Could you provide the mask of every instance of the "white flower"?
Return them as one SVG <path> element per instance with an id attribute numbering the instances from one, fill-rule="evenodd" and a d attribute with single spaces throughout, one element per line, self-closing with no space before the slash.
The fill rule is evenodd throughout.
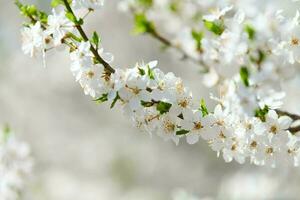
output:
<path id="1" fill-rule="evenodd" d="M 52 11 L 52 15 L 49 15 L 47 24 L 48 22 L 47 32 L 49 35 L 52 34 L 54 40 L 54 44 L 57 46 L 61 44 L 62 43 L 61 39 L 62 40 L 68 32 L 72 32 L 74 29 L 74 24 L 68 19 L 67 19 L 65 15 L 66 15 L 65 11 L 60 11 L 58 14 L 57 12 L 54 8 Z"/>
<path id="2" fill-rule="evenodd" d="M 93 64 L 93 60 L 92 58 L 93 54 L 91 53 L 90 48 L 91 46 L 89 42 L 82 42 L 78 45 L 77 49 L 70 54 L 70 58 L 72 62 L 71 65 L 71 70 L 77 81 L 80 80 L 80 79 L 84 73 L 85 73 L 91 68 Z"/>
<path id="3" fill-rule="evenodd" d="M 31 25 L 28 27 L 24 27 L 21 32 L 22 36 L 22 49 L 25 54 L 30 54 L 28 55 L 32 57 L 34 56 L 38 53 L 40 53 L 44 52 L 45 48 L 45 34 L 41 26 L 41 24 L 42 23 L 38 22 L 33 25 Z"/>
<path id="4" fill-rule="evenodd" d="M 176 144 L 180 143 L 179 142 L 179 136 L 175 135 L 178 130 L 179 118 L 170 111 L 166 114 L 162 116 L 161 116 L 159 129 L 158 130 L 158 135 L 162 137 L 165 141 L 171 140 Z"/>
<path id="5" fill-rule="evenodd" d="M 225 14 L 233 9 L 233 6 L 228 6 L 220 10 L 219 8 L 216 9 L 211 12 L 213 13 L 209 15 L 205 15 L 204 14 L 203 19 L 211 22 L 219 20 L 224 16 L 225 16 Z"/>
<path id="6" fill-rule="evenodd" d="M 202 113 L 201 111 L 193 111 L 189 109 L 183 112 L 183 117 L 184 119 L 181 124 L 181 128 L 185 130 L 189 130 L 190 132 L 186 135 L 186 139 L 188 144 L 194 144 L 198 142 L 199 140 L 200 135 L 205 131 L 207 130 L 206 126 L 204 130 L 204 127 Z"/>
<path id="7" fill-rule="evenodd" d="M 78 9 L 83 8 L 89 9 L 93 9 L 93 10 L 101 8 L 104 4 L 104 0 L 74 0 L 73 3 L 74 8 Z"/>
<path id="8" fill-rule="evenodd" d="M 278 117 L 278 115 L 274 110 L 270 110 L 266 116 L 266 128 L 269 134 L 269 138 L 272 139 L 273 142 L 278 142 L 282 144 L 286 144 L 288 139 L 288 135 L 286 130 L 289 128 L 292 122 L 292 119 L 289 117 L 288 116 L 284 116 Z"/>
<path id="9" fill-rule="evenodd" d="M 0 192 L 0 200 L 15 200 L 19 199 L 19 194 L 23 191 L 24 187 L 27 182 L 26 180 L 31 173 L 32 167 L 33 167 L 33 163 L 32 159 L 30 155 L 30 150 L 29 146 L 25 143 L 20 141 L 10 132 L 0 132 Z"/>

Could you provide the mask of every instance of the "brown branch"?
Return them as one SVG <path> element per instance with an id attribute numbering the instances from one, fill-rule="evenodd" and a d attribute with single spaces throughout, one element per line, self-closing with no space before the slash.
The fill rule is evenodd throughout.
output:
<path id="1" fill-rule="evenodd" d="M 300 115 L 295 114 L 285 111 L 280 110 L 276 110 L 277 113 L 282 116 L 288 116 L 295 121 L 300 120 Z"/>
<path id="2" fill-rule="evenodd" d="M 89 40 L 89 39 L 81 26 L 77 22 L 78 22 L 77 18 L 72 9 L 69 3 L 68 4 L 68 0 L 63 0 L 63 1 L 68 12 L 70 12 L 73 16 L 76 21 L 76 23 L 75 26 L 78 31 L 82 37 L 85 42 L 88 42 Z M 105 61 L 99 54 L 96 48 L 92 45 L 91 45 L 90 49 L 93 54 L 98 61 L 103 65 L 105 69 L 109 71 L 110 73 L 114 73 L 115 71 L 110 65 L 110 64 Z"/>
<path id="3" fill-rule="evenodd" d="M 288 130 L 293 134 L 295 134 L 300 131 L 300 125 L 295 127 L 290 127 Z"/>
<path id="4" fill-rule="evenodd" d="M 169 47 L 176 49 L 181 55 L 182 53 L 183 59 L 187 59 L 198 65 L 202 65 L 200 66 L 204 67 L 205 71 L 209 71 L 209 66 L 206 65 L 202 59 L 199 60 L 192 57 L 185 52 L 182 48 L 177 45 L 174 44 L 169 40 L 165 37 L 161 35 L 161 34 L 156 31 L 158 30 L 154 30 L 148 33 L 152 36 L 152 37 L 156 39 L 166 46 Z"/>
<path id="5" fill-rule="evenodd" d="M 291 118 L 294 122 L 300 120 L 300 116 L 296 114 L 291 113 L 286 111 L 278 110 L 278 109 L 276 110 L 277 114 L 279 114 L 281 116 L 287 116 Z M 300 124 L 299 126 L 291 127 L 287 130 L 289 131 L 293 134 L 294 134 L 300 131 Z"/>

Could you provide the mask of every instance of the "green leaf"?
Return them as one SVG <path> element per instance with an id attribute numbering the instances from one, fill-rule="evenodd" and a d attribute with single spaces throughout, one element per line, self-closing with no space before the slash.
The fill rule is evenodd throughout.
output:
<path id="1" fill-rule="evenodd" d="M 156 79 L 155 78 L 153 70 L 151 69 L 149 65 L 147 65 L 147 73 L 148 77 L 152 80 Z"/>
<path id="2" fill-rule="evenodd" d="M 68 12 L 67 11 L 65 15 L 66 17 L 67 18 L 75 24 L 77 24 L 77 20 L 75 16 L 72 14 L 74 13 Z"/>
<path id="3" fill-rule="evenodd" d="M 152 7 L 153 3 L 153 0 L 137 0 L 137 1 L 140 7 L 141 6 L 145 8 L 149 8 Z"/>
<path id="4" fill-rule="evenodd" d="M 134 34 L 141 34 L 154 32 L 155 30 L 154 24 L 146 18 L 145 14 L 141 13 L 137 14 L 135 14 L 135 24 L 134 31 L 133 29 Z"/>
<path id="5" fill-rule="evenodd" d="M 252 26 L 248 25 L 245 26 L 245 31 L 247 32 L 248 36 L 248 37 L 250 40 L 254 40 L 256 35 L 256 31 L 255 30 Z"/>
<path id="6" fill-rule="evenodd" d="M 223 23 L 221 22 L 217 23 L 219 22 L 212 22 L 204 20 L 204 24 L 207 29 L 212 32 L 216 34 L 216 35 L 220 35 L 224 32 L 225 28 Z"/>
<path id="7" fill-rule="evenodd" d="M 170 2 L 169 7 L 170 11 L 176 13 L 178 13 L 180 9 L 179 1 L 172 1 L 174 2 Z"/>
<path id="8" fill-rule="evenodd" d="M 197 50 L 199 50 L 199 52 L 202 48 L 202 42 L 203 36 L 203 32 L 199 31 L 197 31 L 193 29 L 191 33 L 192 36 L 195 41 Z"/>
<path id="9" fill-rule="evenodd" d="M 202 116 L 204 117 L 208 115 L 209 113 L 209 111 L 208 110 L 204 99 L 202 99 L 200 103 L 200 108 L 202 112 Z"/>
<path id="10" fill-rule="evenodd" d="M 242 81 L 246 87 L 249 87 L 249 72 L 247 67 L 245 66 L 244 66 L 240 68 L 240 76 Z"/>
<path id="11" fill-rule="evenodd" d="M 169 112 L 169 111 L 172 106 L 172 104 L 165 102 L 160 101 L 157 105 L 156 108 L 160 113 L 161 114 L 163 114 Z"/>
<path id="12" fill-rule="evenodd" d="M 144 75 L 146 74 L 145 70 L 141 68 L 138 67 L 139 73 L 139 74 L 143 76 Z"/>
<path id="13" fill-rule="evenodd" d="M 94 100 L 96 103 L 100 104 L 104 102 L 108 101 L 108 93 L 103 94 L 101 97 L 100 97 Z"/>
<path id="14" fill-rule="evenodd" d="M 264 123 L 266 120 L 266 116 L 269 111 L 269 108 L 266 104 L 265 107 L 263 109 L 259 108 L 255 110 L 255 117 L 256 117 L 260 118 Z"/>
<path id="15" fill-rule="evenodd" d="M 185 135 L 189 133 L 191 131 L 189 131 L 182 129 L 178 131 L 177 130 L 176 135 Z"/>
<path id="16" fill-rule="evenodd" d="M 117 91 L 117 94 L 112 103 L 110 107 L 112 109 L 115 105 L 117 102 L 117 101 L 121 99 Z"/>
<path id="17" fill-rule="evenodd" d="M 95 31 L 94 33 L 93 31 L 92 42 L 93 43 L 95 44 L 97 49 L 99 48 L 100 38 L 97 32 Z"/>
<path id="18" fill-rule="evenodd" d="M 51 2 L 51 6 L 54 8 L 60 5 L 64 5 L 64 4 L 63 0 L 52 0 Z"/>

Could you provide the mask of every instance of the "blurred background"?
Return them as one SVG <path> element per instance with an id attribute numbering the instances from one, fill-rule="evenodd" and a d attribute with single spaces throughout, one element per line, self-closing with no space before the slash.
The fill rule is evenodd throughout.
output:
<path id="1" fill-rule="evenodd" d="M 196 196 L 200 199 L 300 199 L 300 192 L 299 188 L 300 178 L 299 169 L 282 167 L 277 169 L 272 169 L 232 163 L 227 164 L 206 146 L 204 142 L 191 146 L 183 142 L 178 146 L 170 142 L 165 142 L 156 136 L 152 137 L 142 134 L 116 109 L 111 110 L 105 105 L 98 106 L 88 97 L 84 95 L 79 85 L 75 83 L 74 79 L 69 70 L 69 60 L 64 52 L 55 52 L 55 56 L 48 54 L 47 67 L 43 68 L 41 59 L 31 59 L 21 53 L 20 29 L 23 19 L 11 0 L 0 0 L 0 124 L 9 123 L 13 130 L 24 140 L 32 146 L 32 151 L 36 161 L 34 173 L 22 198 L 27 200 L 168 200 L 179 191 L 185 191 Z M 181 61 L 171 52 L 161 53 L 159 43 L 148 37 L 141 36 L 135 37 L 130 34 L 132 26 L 130 17 L 125 15 L 117 10 L 118 0 L 107 0 L 105 8 L 88 17 L 85 27 L 90 33 L 95 29 L 101 33 L 104 48 L 115 55 L 114 66 L 122 67 L 133 66 L 138 60 L 147 62 L 155 59 L 159 60 L 159 64 L 164 71 L 173 71 L 184 79 L 186 85 L 192 88 L 195 96 L 201 96 L 208 99 L 209 93 L 201 84 L 198 69 L 189 63 Z M 36 1 L 25 1 L 35 3 L 47 11 L 50 0 L 40 0 Z"/>

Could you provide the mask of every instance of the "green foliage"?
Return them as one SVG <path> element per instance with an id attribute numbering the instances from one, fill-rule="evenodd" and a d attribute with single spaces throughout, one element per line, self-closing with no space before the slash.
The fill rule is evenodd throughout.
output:
<path id="1" fill-rule="evenodd" d="M 101 97 L 100 97 L 94 100 L 96 103 L 100 104 L 105 102 L 108 101 L 108 93 L 103 94 Z"/>
<path id="2" fill-rule="evenodd" d="M 172 106 L 172 104 L 165 102 L 160 101 L 157 105 L 156 108 L 158 112 L 159 110 L 160 114 L 163 114 L 169 112 L 169 111 Z"/>
<path id="3" fill-rule="evenodd" d="M 221 21 L 219 22 L 212 22 L 204 20 L 204 24 L 207 29 L 217 35 L 221 35 L 224 31 L 225 29 L 224 25 Z"/>
<path id="4" fill-rule="evenodd" d="M 248 25 L 245 26 L 245 31 L 247 32 L 248 36 L 248 37 L 250 40 L 254 40 L 256 35 L 256 31 L 255 30 L 252 26 Z"/>
<path id="5" fill-rule="evenodd" d="M 176 135 L 185 135 L 189 133 L 189 131 L 182 129 L 178 131 L 177 130 Z"/>
<path id="6" fill-rule="evenodd" d="M 148 77 L 152 80 L 156 79 L 155 78 L 153 70 L 149 67 L 149 64 L 147 67 L 147 73 Z"/>
<path id="7" fill-rule="evenodd" d="M 266 104 L 265 107 L 263 109 L 259 108 L 255 110 L 255 117 L 256 117 L 260 118 L 264 123 L 266 120 L 266 116 L 269 111 L 269 108 Z"/>
<path id="8" fill-rule="evenodd" d="M 67 11 L 65 15 L 66 17 L 67 18 L 76 25 L 83 25 L 84 21 L 82 18 L 78 19 L 76 17 L 72 12 L 68 11 Z"/>
<path id="9" fill-rule="evenodd" d="M 242 81 L 246 87 L 249 87 L 249 74 L 250 76 L 248 68 L 245 66 L 244 66 L 240 68 L 240 76 Z"/>
<path id="10" fill-rule="evenodd" d="M 138 68 L 139 72 L 140 75 L 144 76 L 146 73 L 144 69 L 140 68 Z"/>
<path id="11" fill-rule="evenodd" d="M 95 43 L 97 50 L 99 48 L 100 40 L 100 38 L 97 32 L 95 32 L 97 31 L 93 32 L 93 35 L 91 41 L 94 45 Z"/>
<path id="12" fill-rule="evenodd" d="M 3 137 L 5 141 L 8 139 L 11 134 L 11 129 L 9 125 L 7 124 L 6 124 L 3 129 L 3 135 L 4 133 Z"/>
<path id="13" fill-rule="evenodd" d="M 201 50 L 202 48 L 202 42 L 203 36 L 203 32 L 199 31 L 197 31 L 193 29 L 191 33 L 192 36 L 195 41 L 197 50 Z"/>
<path id="14" fill-rule="evenodd" d="M 175 1 L 171 1 L 169 5 L 169 8 L 171 12 L 178 13 L 180 9 L 180 1 L 176 0 Z"/>
<path id="15" fill-rule="evenodd" d="M 117 94 L 112 103 L 110 107 L 112 109 L 115 105 L 117 102 L 117 101 L 121 99 L 118 92 L 117 93 Z"/>
<path id="16" fill-rule="evenodd" d="M 208 115 L 209 113 L 209 111 L 208 110 L 204 99 L 202 99 L 200 103 L 200 108 L 202 112 L 202 116 L 204 117 Z"/>
<path id="17" fill-rule="evenodd" d="M 134 19 L 135 23 L 134 30 L 133 29 L 134 34 L 139 34 L 150 33 L 155 31 L 155 27 L 153 23 L 146 18 L 145 14 L 141 13 L 139 14 L 135 14 L 135 21 Z"/>
<path id="18" fill-rule="evenodd" d="M 153 6 L 153 0 L 137 0 L 137 2 L 139 5 L 140 6 L 141 6 L 148 9 L 149 8 Z"/>
<path id="19" fill-rule="evenodd" d="M 19 9 L 22 15 L 31 19 L 31 20 L 34 24 L 36 21 L 40 21 L 42 23 L 47 23 L 47 20 L 48 16 L 45 12 L 39 11 L 35 5 L 26 5 L 22 4 L 19 0 L 16 0 L 15 3 L 16 5 Z"/>
<path id="20" fill-rule="evenodd" d="M 60 5 L 64 5 L 64 1 L 62 0 L 52 0 L 51 2 L 51 6 L 54 8 Z M 68 0 L 68 3 L 71 4 L 72 2 L 72 0 Z"/>

